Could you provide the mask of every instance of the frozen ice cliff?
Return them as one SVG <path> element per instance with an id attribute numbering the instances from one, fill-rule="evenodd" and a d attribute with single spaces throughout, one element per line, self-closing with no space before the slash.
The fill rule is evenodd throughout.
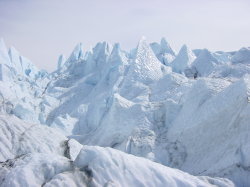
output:
<path id="1" fill-rule="evenodd" d="M 250 180 L 250 95 L 250 49 L 246 47 L 234 52 L 210 51 L 206 49 L 191 50 L 186 45 L 176 54 L 164 37 L 160 43 L 148 43 L 143 37 L 139 42 L 137 47 L 129 52 L 122 50 L 119 44 L 112 45 L 106 42 L 100 42 L 90 51 L 83 51 L 83 44 L 79 43 L 72 52 L 68 59 L 61 55 L 58 60 L 57 69 L 51 73 L 39 69 L 12 47 L 8 51 L 2 39 L 0 43 L 0 156 L 0 186 L 141 186 L 250 186 Z"/>

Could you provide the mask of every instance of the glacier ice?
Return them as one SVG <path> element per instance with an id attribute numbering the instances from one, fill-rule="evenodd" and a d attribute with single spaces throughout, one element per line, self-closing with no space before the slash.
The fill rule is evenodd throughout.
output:
<path id="1" fill-rule="evenodd" d="M 124 51 L 118 43 L 113 45 L 106 42 L 99 42 L 91 51 L 83 51 L 81 43 L 76 46 L 68 59 L 61 55 L 58 60 L 58 68 L 51 74 L 39 69 L 23 56 L 12 46 L 8 51 L 2 39 L 0 43 L 0 73 L 1 77 L 0 86 L 0 160 L 2 167 L 0 171 L 0 186 L 26 186 L 30 185 L 39 186 L 86 186 L 90 185 L 125 186 L 137 185 L 152 186 L 164 186 L 168 184 L 172 186 L 209 186 L 213 184 L 219 186 L 246 186 L 250 185 L 249 177 L 250 173 L 249 114 L 250 82 L 249 48 L 244 48 L 234 52 L 212 52 L 206 49 L 191 50 L 185 44 L 177 55 L 164 38 L 160 43 L 154 43 L 148 44 L 144 37 L 139 42 L 137 47 L 129 52 Z M 183 172 L 168 167 L 179 168 Z"/>
<path id="2" fill-rule="evenodd" d="M 74 162 L 76 166 L 81 168 L 85 168 L 92 172 L 89 174 L 93 176 L 93 180 L 90 182 L 96 186 L 103 186 L 107 185 L 114 186 L 210 186 L 211 184 L 215 184 L 219 186 L 230 186 L 234 185 L 231 182 L 224 179 L 216 179 L 196 178 L 180 171 L 173 169 L 168 168 L 156 163 L 154 163 L 146 159 L 133 156 L 133 155 L 126 154 L 111 148 L 103 148 L 95 146 L 87 146 L 82 149 L 80 153 Z"/>
<path id="3" fill-rule="evenodd" d="M 0 40 L 0 62 L 3 64 L 10 65 L 11 63 L 8 55 L 8 51 L 4 41 L 1 37 Z"/>
<path id="4" fill-rule="evenodd" d="M 208 76 L 213 70 L 218 63 L 218 61 L 211 53 L 211 52 L 206 49 L 205 49 L 200 52 L 200 53 L 193 63 L 193 68 L 194 66 L 199 76 Z"/>
<path id="5" fill-rule="evenodd" d="M 180 73 L 184 73 L 187 68 L 190 68 L 192 63 L 195 59 L 196 58 L 192 51 L 185 45 L 183 45 L 178 54 L 171 64 L 171 66 L 174 72 Z"/>
<path id="6" fill-rule="evenodd" d="M 184 172 L 155 163 L 143 158 L 136 157 L 110 148 L 103 148 L 96 146 L 83 146 L 73 139 L 68 139 L 54 129 L 46 126 L 34 124 L 30 124 L 19 119 L 14 116 L 0 115 L 0 135 L 1 140 L 0 159 L 0 185 L 3 186 L 103 186 L 107 185 L 124 186 L 138 185 L 155 186 L 163 186 L 167 185 L 176 186 L 212 186 L 216 184 L 221 187 L 234 185 L 230 180 L 221 178 L 197 177 L 190 175 Z"/>
<path id="7" fill-rule="evenodd" d="M 60 70 L 63 66 L 66 60 L 64 56 L 65 55 L 60 55 L 58 59 L 57 70 Z"/>
<path id="8" fill-rule="evenodd" d="M 174 59 L 176 55 L 174 51 L 164 37 L 163 39 L 162 37 L 160 44 L 155 42 L 150 44 L 150 46 L 155 54 L 159 61 L 166 65 L 170 64 Z"/>
<path id="9" fill-rule="evenodd" d="M 235 63 L 245 63 L 249 64 L 250 62 L 250 49 L 249 47 L 247 48 L 242 48 L 237 52 L 236 53 L 232 58 L 232 62 Z"/>

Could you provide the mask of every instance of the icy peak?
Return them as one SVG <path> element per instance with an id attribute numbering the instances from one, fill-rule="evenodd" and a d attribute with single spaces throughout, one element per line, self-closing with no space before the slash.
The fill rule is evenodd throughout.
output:
<path id="1" fill-rule="evenodd" d="M 68 60 L 67 61 L 67 65 L 69 62 L 73 62 L 83 59 L 84 56 L 82 43 L 78 43 L 80 44 L 77 44 L 70 56 Z"/>
<path id="2" fill-rule="evenodd" d="M 105 60 L 108 55 L 109 55 L 112 48 L 112 47 L 109 43 L 105 42 L 99 42 L 99 44 L 98 42 L 94 48 L 93 47 L 93 51 L 94 59 L 96 60 L 100 60 L 101 58 L 105 58 Z"/>
<path id="3" fill-rule="evenodd" d="M 18 51 L 12 46 L 10 47 L 8 52 L 9 56 L 10 59 L 12 64 L 16 64 L 16 62 L 19 62 L 20 64 L 20 58 L 19 57 L 20 55 Z"/>
<path id="4" fill-rule="evenodd" d="M 136 76 L 135 80 L 144 82 L 145 80 L 145 83 L 149 82 L 153 80 L 158 80 L 163 74 L 164 69 L 163 65 L 159 62 L 152 50 L 146 41 L 145 37 L 141 37 L 143 38 L 139 41 L 137 48 L 134 62 L 131 66 L 130 68 L 130 72 L 131 74 L 133 71 L 133 76 Z"/>
<path id="5" fill-rule="evenodd" d="M 205 49 L 200 52 L 200 53 L 193 63 L 193 65 L 196 69 L 197 70 L 199 75 L 202 76 L 206 76 L 210 74 L 211 73 L 218 62 L 218 60 L 213 56 L 209 50 Z"/>
<path id="6" fill-rule="evenodd" d="M 189 50 L 186 44 L 184 44 L 181 48 L 179 52 L 180 53 L 181 52 L 185 52 L 189 51 Z"/>
<path id="7" fill-rule="evenodd" d="M 63 66 L 65 62 L 65 56 L 64 55 L 60 55 L 58 59 L 57 69 L 59 69 L 57 70 L 61 69 L 62 65 Z"/>
<path id="8" fill-rule="evenodd" d="M 207 59 L 212 61 L 217 62 L 217 59 L 213 57 L 212 53 L 207 49 L 203 49 L 199 55 L 197 59 L 197 60 L 200 59 Z"/>
<path id="9" fill-rule="evenodd" d="M 0 38 L 0 49 L 6 51 L 7 51 L 7 49 L 4 41 L 3 38 Z"/>
<path id="10" fill-rule="evenodd" d="M 151 43 L 150 45 L 153 50 L 156 54 L 156 55 L 163 54 L 170 54 L 174 56 L 175 56 L 175 52 L 174 51 L 166 40 L 165 38 L 162 38 L 160 42 L 160 44 L 156 42 Z M 145 41 L 145 37 L 142 38 L 142 39 L 144 38 Z"/>
<path id="11" fill-rule="evenodd" d="M 157 60 L 152 50 L 148 44 L 145 37 L 143 36 L 138 43 L 136 51 L 135 60 L 137 61 L 141 61 L 145 63 L 144 60 L 148 58 L 148 59 L 152 58 L 153 60 L 157 61 Z"/>
<path id="12" fill-rule="evenodd" d="M 166 65 L 170 64 L 173 60 L 175 57 L 175 53 L 168 43 L 165 38 L 162 38 L 160 44 L 155 42 L 150 44 L 151 47 L 159 61 Z"/>
<path id="13" fill-rule="evenodd" d="M 163 53 L 168 53 L 174 56 L 175 56 L 175 52 L 174 51 L 169 44 L 165 38 L 163 37 L 161 40 L 161 48 Z"/>
<path id="14" fill-rule="evenodd" d="M 1 63 L 5 64 L 10 65 L 10 61 L 7 48 L 3 39 L 4 38 L 0 38 L 0 63 Z"/>
<path id="15" fill-rule="evenodd" d="M 124 62 L 126 57 L 125 58 L 125 54 L 121 51 L 120 45 L 121 44 L 118 43 L 114 44 L 112 51 L 109 58 L 109 62 L 113 65 L 118 64 Z"/>
<path id="16" fill-rule="evenodd" d="M 24 57 L 20 55 L 20 54 L 14 47 L 10 47 L 8 51 L 2 39 L 0 41 L 0 63 L 2 63 L 6 65 L 4 74 L 5 80 L 12 80 L 13 77 L 14 79 L 17 75 L 26 76 L 32 79 L 36 79 L 44 75 L 44 70 L 43 72 L 38 69 L 31 61 Z"/>
<path id="17" fill-rule="evenodd" d="M 192 51 L 185 45 L 183 45 L 179 52 L 177 56 L 174 60 L 171 65 L 173 69 L 173 71 L 179 73 L 183 73 L 186 68 L 191 66 L 191 64 L 195 59 L 196 58 Z"/>
<path id="18" fill-rule="evenodd" d="M 119 43 L 115 43 L 111 52 L 110 58 L 111 57 L 116 56 L 120 54 L 121 50 L 120 45 Z"/>

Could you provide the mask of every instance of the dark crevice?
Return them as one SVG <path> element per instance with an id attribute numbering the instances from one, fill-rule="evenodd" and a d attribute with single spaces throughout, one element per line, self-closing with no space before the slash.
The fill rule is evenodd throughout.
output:
<path id="1" fill-rule="evenodd" d="M 121 144 L 119 143 L 113 143 L 111 146 L 111 148 L 114 148 L 118 146 L 119 145 Z"/>
<path id="2" fill-rule="evenodd" d="M 2 162 L 0 162 L 0 164 L 2 167 L 11 168 L 15 167 L 15 163 L 17 160 L 26 156 L 26 154 L 22 154 L 20 155 L 19 155 L 12 159 L 7 159 L 6 161 Z"/>
<path id="3" fill-rule="evenodd" d="M 89 178 L 93 178 L 93 173 L 91 169 L 87 166 L 84 167 L 79 170 L 85 172 L 86 176 Z"/>
<path id="4" fill-rule="evenodd" d="M 65 146 L 64 155 L 65 157 L 71 160 L 70 152 L 70 148 L 68 143 L 69 141 L 70 140 L 66 140 L 65 142 L 64 140 L 64 148 Z"/>

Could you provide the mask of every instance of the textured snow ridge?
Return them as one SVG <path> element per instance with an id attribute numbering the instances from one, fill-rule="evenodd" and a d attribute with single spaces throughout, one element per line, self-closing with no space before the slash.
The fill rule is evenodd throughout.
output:
<path id="1" fill-rule="evenodd" d="M 93 184 L 111 186 L 130 186 L 134 181 L 137 185 L 156 186 L 164 183 L 171 184 L 170 180 L 166 181 L 158 176 L 169 179 L 162 170 L 176 171 L 169 169 L 154 169 L 170 167 L 179 169 L 190 174 L 186 179 L 183 173 L 179 172 L 177 179 L 191 185 L 210 184 L 219 185 L 229 181 L 213 178 L 218 177 L 226 178 L 234 182 L 238 186 L 250 186 L 250 125 L 250 84 L 250 57 L 249 48 L 246 47 L 234 52 L 225 52 L 221 51 L 213 52 L 206 49 L 199 49 L 191 50 L 185 44 L 177 55 L 167 41 L 163 38 L 160 43 L 148 43 L 143 37 L 135 48 L 129 52 L 123 50 L 118 43 L 113 45 L 106 42 L 99 42 L 91 51 L 83 51 L 83 44 L 78 44 L 69 57 L 59 56 L 57 69 L 53 73 L 48 73 L 37 68 L 12 47 L 8 51 L 2 39 L 0 42 L 0 126 L 0 161 L 6 166 L 17 162 L 20 166 L 20 172 L 24 174 L 14 185 L 28 186 L 33 180 L 35 185 L 74 186 Z M 11 176 L 19 176 L 18 170 L 13 170 L 8 167 L 2 170 L 11 181 Z M 84 162 L 80 155 L 88 156 L 97 154 L 102 155 Z M 96 173 L 104 168 L 95 165 L 94 159 L 97 163 L 102 162 L 108 172 Z M 189 180 L 190 175 L 211 177 L 200 177 Z M 127 168 L 128 175 L 124 174 L 123 168 Z M 37 176 L 36 168 L 43 174 Z M 33 176 L 32 181 L 28 180 L 27 175 Z M 147 168 L 151 168 L 154 172 L 150 174 Z M 182 186 L 179 182 L 172 179 L 177 185 Z M 134 166 L 144 169 L 133 170 Z M 46 168 L 52 168 L 49 175 Z M 128 158 L 133 164 L 125 162 Z M 127 180 L 119 177 L 125 175 Z M 118 151 L 130 154 L 129 156 Z M 109 147 L 114 149 L 104 148 L 99 147 Z M 146 158 L 138 158 L 130 155 Z M 39 167 L 35 167 L 38 161 Z M 27 184 L 20 182 L 25 180 Z M 34 174 L 27 174 L 26 171 Z M 72 162 L 76 159 L 80 161 Z"/>
<path id="2" fill-rule="evenodd" d="M 169 168 L 159 164 L 150 161 L 146 159 L 127 154 L 124 153 L 111 148 L 105 148 L 94 146 L 84 146 L 80 153 L 74 162 L 75 165 L 80 168 L 84 168 L 88 171 L 90 176 L 92 176 L 90 183 L 96 186 L 174 186 L 230 186 L 234 186 L 234 184 L 228 180 L 219 178 L 199 177 L 195 177 L 183 172 L 176 169 Z"/>
<path id="3" fill-rule="evenodd" d="M 24 155 L 28 153 L 32 153 L 34 152 L 55 154 L 64 155 L 64 150 L 63 145 L 60 145 L 59 141 L 60 142 L 66 141 L 67 138 L 61 134 L 56 132 L 55 130 L 50 128 L 46 126 L 31 124 L 24 122 L 16 117 L 12 116 L 1 115 L 0 118 L 1 144 L 0 161 L 2 162 L 8 159 L 13 159 L 17 156 Z"/>
<path id="4" fill-rule="evenodd" d="M 205 177 L 196 177 L 180 171 L 176 169 L 172 169 L 145 159 L 126 154 L 111 148 L 107 148 L 84 146 L 72 139 L 68 139 L 54 129 L 46 126 L 25 123 L 21 120 L 13 116 L 5 115 L 0 115 L 1 127 L 0 135 L 1 139 L 0 159 L 0 186 L 6 187 L 9 186 L 84 186 L 164 186 L 168 185 L 173 186 L 235 186 L 232 182 L 226 179 Z"/>

